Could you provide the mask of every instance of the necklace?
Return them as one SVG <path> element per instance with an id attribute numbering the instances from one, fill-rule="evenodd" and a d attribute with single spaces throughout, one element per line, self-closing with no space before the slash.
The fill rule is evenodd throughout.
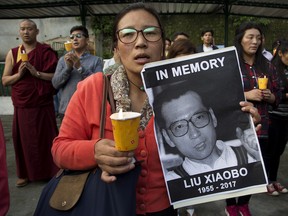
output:
<path id="1" fill-rule="evenodd" d="M 129 79 L 127 80 L 131 83 L 141 91 L 145 91 L 144 86 L 140 86 L 140 87 L 130 80 Z"/>

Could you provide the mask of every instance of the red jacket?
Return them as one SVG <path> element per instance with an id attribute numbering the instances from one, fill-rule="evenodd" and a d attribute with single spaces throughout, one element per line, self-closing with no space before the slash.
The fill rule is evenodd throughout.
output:
<path id="1" fill-rule="evenodd" d="M 97 165 L 94 156 L 94 145 L 99 139 L 99 126 L 101 110 L 102 92 L 102 83 L 103 77 L 102 73 L 96 73 L 78 84 L 77 90 L 71 99 L 65 114 L 65 117 L 62 123 L 59 135 L 55 138 L 52 149 L 52 153 L 56 164 L 62 168 L 67 168 L 76 170 L 93 168 Z M 138 160 L 145 160 L 141 165 L 142 169 L 137 186 L 137 214 L 144 214 L 147 212 L 155 212 L 160 211 L 170 206 L 157 148 L 154 132 L 154 117 L 149 122 L 145 130 L 139 132 L 139 146 L 135 151 L 135 155 Z M 107 110 L 105 132 L 105 138 L 113 139 L 112 126 L 110 118 L 111 112 L 111 108 L 109 103 L 107 103 Z"/>

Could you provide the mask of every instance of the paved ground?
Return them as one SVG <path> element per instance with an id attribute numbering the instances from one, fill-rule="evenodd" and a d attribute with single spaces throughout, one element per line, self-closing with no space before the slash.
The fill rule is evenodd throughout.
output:
<path id="1" fill-rule="evenodd" d="M 15 171 L 15 167 L 14 152 L 13 145 L 11 137 L 12 117 L 11 115 L 0 115 L 1 120 L 3 124 L 5 134 L 7 149 L 7 158 L 9 177 L 9 186 L 10 190 L 11 202 L 10 209 L 7 216 L 32 216 L 34 211 L 37 204 L 38 199 L 42 189 L 46 183 L 42 182 L 30 183 L 26 187 L 20 188 L 15 187 L 16 176 Z M 272 197 L 265 194 L 258 194 L 252 196 L 250 203 L 250 208 L 253 216 L 284 216 L 288 215 L 288 194 L 282 195 L 278 197 Z M 225 201 L 218 201 L 205 204 L 195 206 L 197 211 L 197 216 L 223 216 L 225 215 L 224 211 Z M 282 158 L 280 170 L 279 179 L 283 184 L 288 185 L 288 148 L 286 148 L 286 151 Z"/>

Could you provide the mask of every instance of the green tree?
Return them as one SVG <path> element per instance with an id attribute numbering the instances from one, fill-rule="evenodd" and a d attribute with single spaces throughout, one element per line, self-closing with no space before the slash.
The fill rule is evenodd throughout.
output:
<path id="1" fill-rule="evenodd" d="M 233 25 L 234 27 L 238 27 L 241 24 L 245 22 L 255 22 L 259 24 L 263 27 L 265 27 L 269 26 L 270 23 L 271 25 L 271 19 L 265 18 L 254 17 L 248 16 L 232 16 L 233 21 Z"/>
<path id="2" fill-rule="evenodd" d="M 91 22 L 91 28 L 92 28 L 96 38 L 96 53 L 98 56 L 102 56 L 102 58 L 111 58 L 112 56 L 112 51 L 111 53 L 112 47 L 112 35 L 113 21 L 114 17 L 112 16 L 93 16 Z"/>

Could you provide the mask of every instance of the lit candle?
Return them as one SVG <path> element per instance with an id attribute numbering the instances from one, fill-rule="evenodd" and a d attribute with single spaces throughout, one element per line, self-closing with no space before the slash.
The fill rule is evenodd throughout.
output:
<path id="1" fill-rule="evenodd" d="M 28 61 L 28 56 L 25 51 L 26 50 L 22 50 L 21 57 L 22 62 Z"/>
<path id="2" fill-rule="evenodd" d="M 122 108 L 120 108 L 118 117 L 120 118 L 118 119 L 123 119 L 124 118 L 123 113 L 123 112 Z"/>

